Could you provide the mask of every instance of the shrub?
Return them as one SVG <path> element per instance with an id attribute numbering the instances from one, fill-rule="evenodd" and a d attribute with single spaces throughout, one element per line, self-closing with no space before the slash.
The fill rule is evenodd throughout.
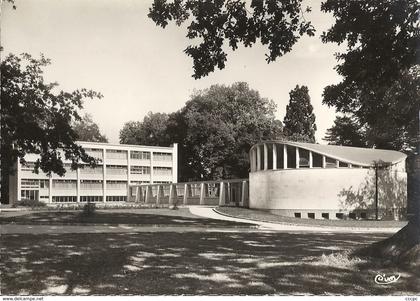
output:
<path id="1" fill-rule="evenodd" d="M 30 208 L 39 207 L 45 207 L 46 205 L 45 203 L 37 200 L 26 199 L 22 199 L 22 200 L 17 202 L 18 207 L 19 206 L 26 207 L 32 207 Z"/>
<path id="2" fill-rule="evenodd" d="M 88 202 L 88 203 L 84 205 L 83 210 L 83 215 L 86 216 L 93 216 L 95 213 L 96 208 L 96 204 L 94 203 L 92 203 Z"/>

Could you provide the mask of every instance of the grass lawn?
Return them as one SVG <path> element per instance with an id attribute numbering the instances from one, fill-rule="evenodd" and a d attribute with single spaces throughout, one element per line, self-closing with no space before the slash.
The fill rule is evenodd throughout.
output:
<path id="1" fill-rule="evenodd" d="M 376 264 L 330 254 L 382 239 L 387 235 L 375 234 L 243 233 L 236 232 L 186 233 L 158 232 L 153 233 L 57 234 L 42 234 L 4 235 L 0 237 L 2 258 L 0 266 L 1 276 L 1 294 L 101 294 L 178 295 L 182 294 L 217 295 L 223 294 L 248 295 L 278 294 L 355 295 L 403 295 L 420 293 L 420 272 L 390 266 L 386 267 Z M 400 273 L 401 277 L 397 282 L 389 285 L 380 285 L 373 283 L 376 273 Z"/>
<path id="2" fill-rule="evenodd" d="M 274 214 L 266 211 L 234 207 L 220 207 L 216 210 L 222 213 L 239 218 L 269 222 L 293 224 L 304 225 L 331 226 L 329 227 L 356 227 L 361 228 L 365 227 L 372 228 L 381 228 L 385 227 L 394 228 L 403 228 L 407 223 L 407 221 L 387 221 L 365 220 L 328 220 L 312 219 L 288 217 Z"/>
<path id="3" fill-rule="evenodd" d="M 115 209 L 97 210 L 93 216 L 84 216 L 80 210 L 40 211 L 8 212 L 4 212 L 0 213 L 0 224 L 8 224 L 13 223 L 17 224 L 34 225 L 40 224 L 47 225 L 85 224 L 109 224 L 114 225 L 119 224 L 142 225 L 146 226 L 153 225 L 171 226 L 169 225 L 183 226 L 220 227 L 248 227 L 252 226 L 251 224 L 231 222 L 204 218 L 191 214 L 188 208 L 181 208 L 177 210 L 163 209 Z"/>

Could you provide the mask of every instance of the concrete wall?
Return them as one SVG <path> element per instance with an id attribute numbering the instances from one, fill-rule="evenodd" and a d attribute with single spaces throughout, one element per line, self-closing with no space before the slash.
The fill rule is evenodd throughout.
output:
<path id="1" fill-rule="evenodd" d="M 291 216 L 296 212 L 306 213 L 309 209 L 315 212 L 327 212 L 331 215 L 335 212 L 344 212 L 361 209 L 372 209 L 374 205 L 375 191 L 375 170 L 362 168 L 304 168 L 299 169 L 258 171 L 250 173 L 250 195 L 249 208 L 264 209 Z M 380 207 L 406 207 L 406 193 L 407 189 L 406 178 L 406 173 L 393 170 L 378 170 L 378 180 Z"/>

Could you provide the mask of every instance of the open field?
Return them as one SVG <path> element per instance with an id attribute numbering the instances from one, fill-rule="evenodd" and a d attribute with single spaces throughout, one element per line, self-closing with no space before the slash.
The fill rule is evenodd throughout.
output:
<path id="1" fill-rule="evenodd" d="M 350 294 L 361 295 L 420 294 L 420 272 L 391 267 L 382 267 L 377 264 L 329 255 L 335 252 L 370 243 L 386 236 L 375 234 L 318 234 L 296 233 L 192 233 L 157 232 L 152 233 L 54 234 L 32 235 L 1 235 L 1 294 L 17 294 L 156 294 L 161 295 L 176 294 L 246 294 L 250 295 L 271 294 Z M 374 283 L 375 274 L 396 272 L 401 274 L 399 281 L 390 285 L 379 285 Z"/>
<path id="2" fill-rule="evenodd" d="M 191 214 L 188 208 L 181 208 L 177 210 L 165 209 L 117 209 L 97 210 L 93 216 L 84 216 L 80 210 L 34 211 L 8 212 L 4 212 L 0 213 L 0 224 L 7 224 L 44 225 L 64 225 L 87 224 L 104 224 L 115 225 L 122 224 L 148 226 L 152 225 L 165 226 L 175 225 L 180 226 L 219 227 L 247 227 L 251 226 L 250 224 L 210 219 L 201 217 Z"/>

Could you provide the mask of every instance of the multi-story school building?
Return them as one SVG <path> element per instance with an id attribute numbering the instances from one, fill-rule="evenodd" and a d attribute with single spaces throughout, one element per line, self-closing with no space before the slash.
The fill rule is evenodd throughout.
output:
<path id="1" fill-rule="evenodd" d="M 55 174 L 48 176 L 41 171 L 35 174 L 34 167 L 39 155 L 29 154 L 25 156 L 26 164 L 16 163 L 16 173 L 10 177 L 10 196 L 9 203 L 13 203 L 17 200 L 28 199 L 38 200 L 47 203 L 108 202 L 117 202 L 126 201 L 129 194 L 130 184 L 152 183 L 166 183 L 177 182 L 177 143 L 170 147 L 113 144 L 90 142 L 78 142 L 86 151 L 90 155 L 100 160 L 99 164 L 93 168 L 87 167 L 72 170 L 70 161 L 64 161 L 66 172 L 63 178 Z"/>

